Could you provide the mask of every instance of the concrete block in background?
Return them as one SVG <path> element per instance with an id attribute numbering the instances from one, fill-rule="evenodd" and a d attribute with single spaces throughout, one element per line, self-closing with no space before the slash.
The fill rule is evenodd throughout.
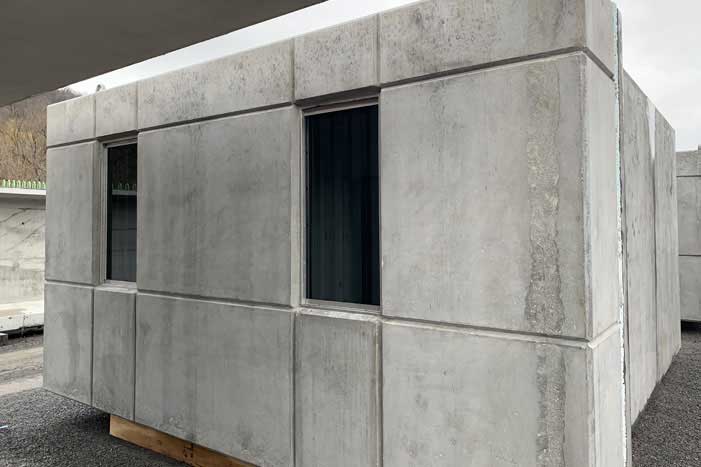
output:
<path id="1" fill-rule="evenodd" d="M 6 193 L 12 189 L 0 189 L 0 304 L 43 300 L 45 259 L 45 196 L 35 195 L 24 195 L 25 189 L 14 189 L 17 194 Z"/>
<path id="2" fill-rule="evenodd" d="M 384 90 L 381 96 L 381 177 L 383 266 L 382 299 L 384 315 L 573 337 L 590 337 L 585 307 L 584 250 L 584 207 L 583 161 L 587 161 L 585 134 L 587 110 L 584 100 L 588 58 L 583 54 L 572 55 L 473 73 Z M 615 162 L 615 135 L 610 148 L 611 162 Z"/>
<path id="3" fill-rule="evenodd" d="M 657 376 L 659 380 L 665 375 L 674 357 L 681 347 L 680 298 L 677 199 L 677 182 L 675 132 L 659 111 L 655 110 L 654 119 L 655 129 L 654 186 L 655 211 L 656 277 L 657 340 Z"/>
<path id="4" fill-rule="evenodd" d="M 297 318 L 296 329 L 295 404 L 297 465 L 308 467 L 323 467 L 333 465 L 339 467 L 375 467 L 380 465 L 379 426 L 379 352 L 378 320 L 361 316 L 334 314 L 324 316 L 302 313 Z"/>
<path id="5" fill-rule="evenodd" d="M 296 282 L 298 239 L 295 233 L 299 220 L 296 212 L 299 193 L 300 123 L 297 108 L 275 110 L 143 133 L 139 135 L 139 167 L 139 196 L 138 217 L 140 228 L 138 234 L 138 289 L 288 305 L 295 301 L 300 286 Z"/>
<path id="6" fill-rule="evenodd" d="M 140 129 L 251 109 L 282 104 L 291 102 L 293 93 L 292 50 L 292 40 L 281 42 L 172 72 L 142 81 L 138 82 L 138 117 Z"/>
<path id="7" fill-rule="evenodd" d="M 677 183 L 678 193 L 678 218 L 679 240 L 679 254 L 684 255 L 701 255 L 701 177 L 678 177 Z"/>
<path id="8" fill-rule="evenodd" d="M 569 48 L 589 48 L 609 70 L 614 70 L 616 49 L 614 21 L 616 10 L 609 0 L 584 1 L 580 0 L 553 1 L 549 0 L 531 0 L 515 2 L 491 2 L 487 4 L 462 0 L 430 0 L 380 13 L 380 65 L 381 83 L 394 82 L 431 74 L 541 54 Z"/>
<path id="9" fill-rule="evenodd" d="M 678 152 L 677 155 L 677 176 L 697 176 L 701 177 L 701 146 L 699 150 Z"/>
<path id="10" fill-rule="evenodd" d="M 295 63 L 295 99 L 298 100 L 347 91 L 356 90 L 378 85 L 377 57 L 378 51 L 377 28 L 378 16 L 372 16 L 301 36 L 295 39 L 294 59 Z"/>
<path id="11" fill-rule="evenodd" d="M 701 257 L 695 256 L 679 256 L 679 270 L 681 294 L 680 299 L 681 319 L 687 321 L 701 322 Z"/>
<path id="12" fill-rule="evenodd" d="M 47 107 L 47 146 L 69 143 L 95 138 L 95 95 L 93 94 L 53 104 Z"/>
<path id="13" fill-rule="evenodd" d="M 46 200 L 46 264 L 45 279 L 88 284 L 95 284 L 98 278 L 100 186 L 98 150 L 98 143 L 90 142 L 75 145 L 48 149 L 47 154 L 47 177 L 48 181 Z"/>
<path id="14" fill-rule="evenodd" d="M 655 239 L 655 218 L 653 149 L 650 144 L 654 137 L 654 128 L 650 128 L 650 121 L 654 122 L 654 110 L 645 95 L 630 77 L 625 73 L 622 83 L 623 97 L 622 160 L 625 212 L 625 245 L 627 301 L 628 334 L 630 366 L 628 374 L 630 394 L 630 405 L 631 421 L 635 420 L 644 407 L 657 382 L 657 333 Z"/>
<path id="15" fill-rule="evenodd" d="M 95 289 L 94 296 L 93 357 L 93 378 L 92 382 L 93 394 L 92 402 L 93 406 L 108 413 L 117 415 L 125 419 L 134 420 L 134 383 L 135 345 L 135 308 L 136 290 L 132 288 L 105 285 Z"/>
<path id="16" fill-rule="evenodd" d="M 594 382 L 586 344 L 571 346 L 482 334 L 456 329 L 383 323 L 383 392 L 384 466 L 391 467 L 464 466 L 467 458 L 472 465 L 546 465 L 572 467 L 621 464 L 595 464 L 590 454 L 604 448 L 599 439 L 611 434 L 607 430 L 618 422 L 614 440 L 618 441 L 623 436 L 620 403 L 610 405 L 605 427 L 602 419 L 590 427 L 593 410 L 591 396 Z M 620 377 L 602 383 L 618 387 L 620 396 Z M 608 378 L 612 374 L 601 371 L 601 377 Z M 608 390 L 602 397 L 611 396 Z"/>
<path id="17" fill-rule="evenodd" d="M 95 115 L 96 121 L 96 136 L 99 137 L 135 131 L 137 127 L 137 83 L 133 83 L 122 86 L 95 93 L 95 99 L 96 111 Z"/>
<path id="18" fill-rule="evenodd" d="M 137 298 L 136 388 L 135 421 L 256 465 L 276 467 L 293 465 L 292 386 L 292 364 L 293 314 L 287 311 L 139 294 Z"/>
<path id="19" fill-rule="evenodd" d="M 44 388 L 56 393 L 85 404 L 91 404 L 92 331 L 93 293 L 92 287 L 47 283 L 45 293 L 44 360 Z"/>

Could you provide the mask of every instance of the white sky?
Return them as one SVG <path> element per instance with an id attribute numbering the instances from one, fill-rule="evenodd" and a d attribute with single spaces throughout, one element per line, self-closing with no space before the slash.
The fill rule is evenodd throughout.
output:
<path id="1" fill-rule="evenodd" d="M 701 143 L 701 30 L 698 23 L 701 16 L 701 3 L 697 0 L 617 0 L 623 16 L 623 62 L 627 70 L 676 129 L 678 150 L 696 149 Z M 155 58 L 75 84 L 70 86 L 82 93 L 93 93 L 98 83 L 110 88 L 173 70 L 288 38 L 415 1 L 411 0 L 329 0 L 324 3 Z"/>

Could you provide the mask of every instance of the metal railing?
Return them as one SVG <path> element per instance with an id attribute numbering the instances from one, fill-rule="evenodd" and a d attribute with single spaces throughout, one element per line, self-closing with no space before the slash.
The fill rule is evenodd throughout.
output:
<path id="1" fill-rule="evenodd" d="M 38 181 L 17 180 L 3 179 L 0 182 L 0 188 L 8 188 L 25 189 L 42 190 L 46 190 L 46 182 Z"/>

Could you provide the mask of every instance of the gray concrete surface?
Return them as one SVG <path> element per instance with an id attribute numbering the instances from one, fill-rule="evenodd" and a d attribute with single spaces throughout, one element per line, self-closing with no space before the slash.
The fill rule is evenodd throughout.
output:
<path id="1" fill-rule="evenodd" d="M 47 179 L 51 181 L 47 184 L 46 205 L 46 263 L 45 276 L 47 280 L 55 280 L 87 284 L 95 284 L 98 277 L 99 254 L 98 249 L 98 234 L 100 230 L 100 215 L 101 203 L 99 159 L 97 153 L 99 146 L 95 141 L 81 144 L 56 148 L 47 150 Z"/>
<path id="2" fill-rule="evenodd" d="M 45 348 L 44 387 L 56 393 L 87 404 L 91 404 L 92 384 L 92 339 L 93 289 L 89 287 L 52 283 L 47 283 L 45 291 L 45 303 L 50 304 L 45 315 L 45 329 L 50 330 L 45 334 L 44 344 Z"/>
<path id="3" fill-rule="evenodd" d="M 625 74 L 623 81 L 622 109 L 623 113 L 622 146 L 624 247 L 627 331 L 629 364 L 628 379 L 630 422 L 635 421 L 660 378 L 665 374 L 673 356 L 680 347 L 679 320 L 679 287 L 676 256 L 677 246 L 675 203 L 676 193 L 675 174 L 674 132 L 631 77 Z"/>
<path id="4" fill-rule="evenodd" d="M 153 0 L 146 3 L 129 3 L 101 0 L 72 0 L 61 5 L 36 1 L 16 2 L 5 5 L 0 22 L 0 61 L 3 65 L 3 72 L 0 76 L 0 107 L 27 97 L 56 89 L 209 39 L 318 3 L 324 0 L 236 0 L 210 0 L 205 8 L 197 8 L 188 0 Z"/>
<path id="5" fill-rule="evenodd" d="M 657 320 L 657 377 L 658 381 L 663 377 L 681 345 L 680 306 L 679 250 L 678 237 L 676 147 L 674 130 L 658 110 L 655 110 L 655 149 L 654 168 L 655 218 L 656 296 Z"/>
<path id="6" fill-rule="evenodd" d="M 699 154 L 701 153 L 701 145 L 698 150 L 686 151 L 677 152 L 677 162 L 678 176 L 701 176 L 701 158 Z"/>
<path id="7" fill-rule="evenodd" d="M 294 42 L 295 86 L 295 99 L 300 100 L 307 98 L 361 89 L 378 85 L 378 16 L 371 16 L 360 20 L 315 32 L 296 38 Z"/>
<path id="8" fill-rule="evenodd" d="M 39 300 L 43 299 L 44 280 L 45 244 L 45 201 L 41 199 L 27 199 L 19 195 L 8 196 L 0 192 L 0 304 L 16 302 Z"/>
<path id="9" fill-rule="evenodd" d="M 134 419 L 135 355 L 136 323 L 135 314 L 136 288 L 113 286 L 101 286 L 94 290 L 92 385 L 92 403 L 94 407 L 129 420 Z"/>
<path id="10" fill-rule="evenodd" d="M 684 176 L 678 178 L 679 244 L 679 251 L 681 255 L 690 256 L 701 256 L 701 176 Z M 701 154 L 699 158 L 701 161 Z"/>
<path id="11" fill-rule="evenodd" d="M 298 248 L 294 233 L 299 219 L 294 213 L 299 193 L 299 112 L 289 107 L 281 109 L 144 133 L 139 136 L 139 155 L 139 170 L 138 225 L 151 227 L 138 229 L 138 260 L 137 283 L 140 289 L 238 300 L 291 305 L 299 292 L 299 284 L 293 284 L 293 250 Z"/>
<path id="12" fill-rule="evenodd" d="M 380 412 L 378 382 L 380 376 L 379 351 L 379 323 L 377 319 L 348 314 L 313 315 L 307 313 L 300 315 L 296 323 L 295 421 L 296 425 L 296 465 L 312 467 L 372 467 L 380 465 Z"/>
<path id="13" fill-rule="evenodd" d="M 381 174 L 383 268 L 382 302 L 385 315 L 575 337 L 591 337 L 585 307 L 583 197 L 583 161 L 587 160 L 584 131 L 587 118 L 585 103 L 580 99 L 586 86 L 586 55 L 578 54 L 570 56 L 436 80 L 384 91 L 381 97 Z M 615 224 L 605 226 L 614 234 Z M 616 146 L 613 137 L 607 145 Z M 438 141 L 431 136 L 441 133 Z"/>
<path id="14" fill-rule="evenodd" d="M 95 138 L 95 95 L 88 95 L 51 105 L 47 106 L 47 124 L 46 141 L 48 146 L 90 139 Z"/>
<path id="15" fill-rule="evenodd" d="M 293 464 L 292 454 L 293 432 L 292 420 L 293 400 L 293 314 L 288 311 L 138 294 L 137 299 L 136 386 L 135 421 L 262 467 L 289 466 Z"/>
<path id="16" fill-rule="evenodd" d="M 95 136 L 100 137 L 118 134 L 136 130 L 138 125 L 137 118 L 137 86 L 134 82 L 123 86 L 99 92 L 95 94 Z"/>
<path id="17" fill-rule="evenodd" d="M 677 153 L 678 212 L 679 236 L 679 270 L 681 294 L 681 319 L 694 322 L 701 322 L 701 146 L 698 150 Z"/>
<path id="18" fill-rule="evenodd" d="M 701 322 L 701 257 L 695 256 L 680 256 L 679 261 L 680 287 L 681 292 L 680 297 L 681 319 L 686 321 Z"/>
<path id="19" fill-rule="evenodd" d="M 613 4 L 606 0 L 583 1 L 577 0 L 536 0 L 517 2 L 495 2 L 488 5 L 460 0 L 431 0 L 417 3 L 380 14 L 380 78 L 382 83 L 394 82 L 455 69 L 483 66 L 489 63 L 530 56 L 571 48 L 589 48 L 612 71 L 615 67 L 616 42 Z"/>
<path id="20" fill-rule="evenodd" d="M 138 82 L 138 120 L 140 129 L 216 115 L 288 103 L 292 101 L 293 85 L 293 73 L 292 64 L 293 40 L 281 42 L 176 71 Z"/>

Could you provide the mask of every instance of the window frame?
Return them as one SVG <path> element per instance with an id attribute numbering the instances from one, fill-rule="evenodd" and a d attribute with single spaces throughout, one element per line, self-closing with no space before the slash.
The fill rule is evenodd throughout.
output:
<path id="1" fill-rule="evenodd" d="M 377 315 L 382 313 L 382 197 L 381 182 L 382 178 L 381 167 L 381 108 L 379 94 L 370 97 L 306 107 L 301 109 L 301 153 L 300 188 L 301 192 L 300 227 L 300 240 L 301 244 L 300 253 L 300 306 L 314 309 Z M 378 192 L 378 223 L 379 237 L 378 241 L 379 259 L 379 292 L 380 304 L 376 305 L 315 299 L 308 298 L 307 255 L 308 247 L 307 216 L 310 201 L 309 168 L 309 155 L 307 149 L 307 117 L 316 115 L 373 106 L 378 108 L 378 146 L 377 150 Z"/>
<path id="2" fill-rule="evenodd" d="M 108 236 L 107 227 L 108 226 L 107 211 L 108 199 L 109 195 L 108 190 L 108 185 L 109 149 L 117 147 L 137 144 L 137 178 L 138 176 L 138 136 L 131 136 L 121 138 L 103 141 L 100 153 L 100 238 L 99 244 L 100 252 L 100 271 L 99 284 L 113 286 L 128 288 L 136 288 L 136 282 L 107 279 L 107 254 L 108 244 L 107 240 Z M 137 198 L 137 207 L 138 205 L 138 196 Z"/>

